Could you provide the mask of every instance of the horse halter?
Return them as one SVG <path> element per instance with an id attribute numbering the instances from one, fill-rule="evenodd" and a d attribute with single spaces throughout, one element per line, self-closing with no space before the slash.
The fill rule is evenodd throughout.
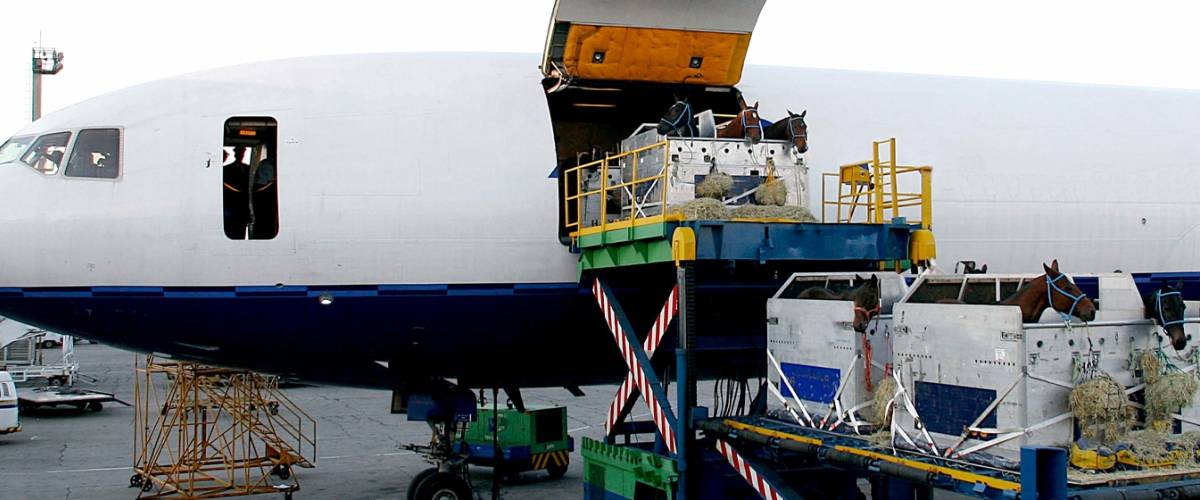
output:
<path id="1" fill-rule="evenodd" d="M 860 312 L 863 316 L 864 322 L 868 322 L 877 316 L 881 311 L 882 301 L 880 300 L 876 302 L 875 308 L 867 309 L 861 306 L 855 305 L 854 310 L 856 317 Z"/>
<path id="2" fill-rule="evenodd" d="M 696 134 L 690 118 L 692 116 L 690 103 L 683 102 L 683 110 L 672 120 L 668 121 L 665 116 L 660 119 L 660 124 L 664 124 L 670 127 L 670 131 L 668 132 L 678 130 L 681 121 L 685 122 L 688 130 L 689 137 L 694 137 Z"/>
<path id="3" fill-rule="evenodd" d="M 1181 291 L 1173 291 L 1164 293 L 1161 289 L 1155 291 L 1155 310 L 1158 317 L 1157 319 L 1161 327 L 1165 329 L 1169 326 L 1185 323 L 1185 319 L 1181 318 L 1177 320 L 1166 321 L 1162 301 L 1163 297 L 1174 295 L 1182 296 Z"/>
<path id="4" fill-rule="evenodd" d="M 742 127 L 744 133 L 748 132 L 749 128 L 753 128 L 747 124 L 746 116 L 750 114 L 751 110 L 757 117 L 757 110 L 753 108 L 747 108 L 739 114 Z M 760 136 L 764 135 L 764 130 L 762 126 L 761 118 L 759 118 L 757 123 L 754 127 L 758 128 L 760 132 Z"/>
<path id="5" fill-rule="evenodd" d="M 797 134 L 794 128 L 793 124 L 798 121 L 803 122 L 803 118 L 798 116 L 789 116 L 787 126 L 789 134 L 793 140 L 798 137 L 807 140 L 807 130 L 802 134 Z M 760 123 L 761 126 L 761 120 Z"/>
<path id="6" fill-rule="evenodd" d="M 1074 295 L 1059 287 L 1055 282 L 1067 276 L 1061 273 L 1053 279 L 1046 273 L 1046 281 L 1048 288 L 1047 298 L 1050 308 L 1056 311 L 1064 322 L 1069 322 L 1072 315 L 1079 302 L 1086 298 L 1086 294 L 1082 293 Z M 1052 289 L 1065 297 L 1073 301 L 1071 306 L 1067 313 L 1063 313 L 1055 308 L 1053 302 L 1053 294 L 1048 291 Z"/>

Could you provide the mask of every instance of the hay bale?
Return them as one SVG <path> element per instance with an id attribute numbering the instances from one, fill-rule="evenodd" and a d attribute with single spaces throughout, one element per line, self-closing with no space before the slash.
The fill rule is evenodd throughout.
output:
<path id="1" fill-rule="evenodd" d="M 741 205 L 735 208 L 731 215 L 736 218 L 751 218 L 784 219 L 805 222 L 811 222 L 817 220 L 806 207 L 790 206 Z"/>
<path id="2" fill-rule="evenodd" d="M 786 205 L 788 192 L 787 188 L 783 181 L 777 178 L 767 180 L 760 185 L 754 195 L 758 204 L 772 206 L 781 206 Z"/>
<path id="3" fill-rule="evenodd" d="M 1120 438 L 1128 429 L 1132 419 L 1133 411 L 1123 387 L 1108 375 L 1102 375 L 1079 384 L 1069 394 L 1069 407 L 1074 414 L 1081 429 L 1083 436 L 1089 439 L 1110 442 Z"/>
<path id="4" fill-rule="evenodd" d="M 1148 384 L 1153 383 L 1158 380 L 1162 373 L 1163 369 L 1163 365 L 1155 350 L 1147 350 L 1140 355 L 1139 362 L 1142 372 L 1142 378 Z"/>
<path id="5" fill-rule="evenodd" d="M 1148 384 L 1145 390 L 1145 407 L 1147 422 L 1153 427 L 1169 427 L 1171 414 L 1179 412 L 1184 406 L 1189 406 L 1197 389 L 1197 380 L 1192 374 L 1181 372 L 1174 372 L 1160 377 L 1153 382 Z"/>
<path id="6" fill-rule="evenodd" d="M 723 220 L 729 218 L 729 209 L 721 201 L 710 198 L 700 198 L 669 206 L 668 213 L 678 214 L 689 220 Z"/>
<path id="7" fill-rule="evenodd" d="M 730 175 L 718 172 L 714 172 L 706 176 L 704 180 L 695 186 L 695 198 L 709 198 L 719 200 L 724 199 L 729 193 L 733 186 L 733 179 Z"/>
<path id="8" fill-rule="evenodd" d="M 873 423 L 883 428 L 890 428 L 892 403 L 896 393 L 897 387 L 894 377 L 886 376 L 875 388 L 872 401 L 873 417 Z"/>

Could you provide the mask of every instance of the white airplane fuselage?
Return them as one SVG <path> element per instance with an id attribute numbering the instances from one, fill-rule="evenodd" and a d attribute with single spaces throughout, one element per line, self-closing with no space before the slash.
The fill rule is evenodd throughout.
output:
<path id="1" fill-rule="evenodd" d="M 612 380 L 622 365 L 577 274 L 577 257 L 558 241 L 559 195 L 554 134 L 535 56 L 504 54 L 386 54 L 295 59 L 218 69 L 140 85 L 74 105 L 31 124 L 14 137 L 111 126 L 121 129 L 121 176 L 110 180 L 45 175 L 18 162 L 0 165 L 0 230 L 10 244 L 0 247 L 0 314 L 35 325 L 140 350 L 348 384 L 384 387 L 412 377 L 456 377 L 480 384 L 494 376 L 521 385 L 567 385 Z M 1200 181 L 1192 149 L 1200 94 L 1190 92 L 750 66 L 739 88 L 769 119 L 807 107 L 812 193 L 819 193 L 820 172 L 869 156 L 870 140 L 899 137 L 901 162 L 934 165 L 934 225 L 942 262 L 971 258 L 1004 272 L 1036 272 L 1038 263 L 1058 257 L 1067 271 L 1197 271 L 1197 224 L 1200 207 L 1188 188 Z M 278 235 L 264 240 L 229 240 L 222 228 L 223 124 L 232 117 L 271 117 L 277 122 Z M 657 298 L 664 281 L 642 292 Z"/>

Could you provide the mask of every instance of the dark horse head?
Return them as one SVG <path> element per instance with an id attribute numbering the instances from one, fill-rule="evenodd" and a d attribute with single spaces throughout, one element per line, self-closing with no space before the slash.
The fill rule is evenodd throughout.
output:
<path id="1" fill-rule="evenodd" d="M 853 288 L 843 293 L 840 297 L 854 301 L 854 316 L 853 327 L 856 332 L 865 333 L 869 322 L 880 313 L 881 307 L 880 281 L 878 276 L 873 275 L 867 278 L 856 275 Z"/>
<path id="2" fill-rule="evenodd" d="M 808 149 L 807 138 L 807 126 L 804 119 L 806 115 L 806 110 L 799 114 L 796 114 L 788 110 L 788 118 L 775 122 L 764 130 L 764 135 L 766 139 L 777 140 L 787 140 L 794 149 L 794 154 L 801 154 L 806 153 Z"/>
<path id="3" fill-rule="evenodd" d="M 683 137 L 692 137 L 696 136 L 695 118 L 690 104 L 685 100 L 677 100 L 668 110 L 660 120 L 656 131 L 661 135 Z"/>
<path id="4" fill-rule="evenodd" d="M 1073 315 L 1084 321 L 1091 321 L 1095 319 L 1096 311 L 1094 303 L 1064 274 L 1059 271 L 1056 258 L 1049 267 L 1043 264 L 1045 273 L 1044 277 L 1046 286 L 1047 305 L 1065 318 Z"/>
<path id="5" fill-rule="evenodd" d="M 1175 285 L 1165 284 L 1154 292 L 1143 297 L 1145 308 L 1145 317 L 1154 320 L 1160 327 L 1164 329 L 1172 341 L 1173 346 L 1177 351 L 1185 348 L 1188 340 L 1184 327 L 1184 315 L 1186 307 L 1182 294 L 1183 281 L 1179 280 Z"/>

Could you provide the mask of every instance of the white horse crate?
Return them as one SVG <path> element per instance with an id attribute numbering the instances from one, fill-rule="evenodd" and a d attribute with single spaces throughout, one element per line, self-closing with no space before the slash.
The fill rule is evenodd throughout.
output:
<path id="1" fill-rule="evenodd" d="M 919 278 L 893 312 L 895 372 L 903 389 L 893 404 L 893 443 L 913 445 L 930 452 L 927 436 L 942 454 L 949 448 L 958 456 L 985 453 L 1016 460 L 1023 445 L 1068 446 L 1077 438 L 1068 400 L 1071 389 L 1079 382 L 1094 375 L 1107 374 L 1132 393 L 1138 390 L 1137 357 L 1146 350 L 1161 346 L 1173 350 L 1154 324 L 1143 318 L 1143 303 L 1131 276 L 1124 274 L 1096 275 L 1098 296 L 1091 296 L 1098 309 L 1096 319 L 1087 325 L 1074 318 L 1069 325 L 1049 308 L 1038 323 L 1023 324 L 1018 306 L 980 305 L 1012 294 L 1020 286 L 1041 276 L 1001 275 L 930 275 Z M 961 300 L 967 304 L 936 303 L 946 298 Z"/>
<path id="2" fill-rule="evenodd" d="M 903 276 L 888 272 L 844 273 L 794 273 L 767 303 L 768 330 L 768 349 L 774 362 L 768 361 L 768 382 L 778 394 L 772 401 L 773 408 L 782 407 L 781 396 L 799 414 L 806 412 L 818 423 L 826 417 L 831 417 L 830 422 L 844 421 L 856 428 L 870 414 L 859 413 L 871 401 L 872 393 L 867 386 L 868 373 L 872 389 L 880 382 L 892 360 L 889 342 L 893 305 L 904 296 L 907 289 Z M 855 313 L 853 301 L 802 299 L 797 296 L 810 287 L 824 287 L 839 291 L 850 288 L 856 276 L 866 277 L 877 276 L 880 280 L 880 313 L 869 323 L 865 337 L 852 329 Z M 799 398 L 803 405 L 797 405 L 794 398 Z M 787 382 L 781 381 L 781 371 Z"/>
<path id="3" fill-rule="evenodd" d="M 787 188 L 787 205 L 806 206 L 808 202 L 808 171 L 803 155 L 795 155 L 788 141 L 761 141 L 757 144 L 750 144 L 742 139 L 723 139 L 700 137 L 664 137 L 652 129 L 637 133 L 621 142 L 621 151 L 632 151 L 666 140 L 666 147 L 648 149 L 638 155 L 638 179 L 654 176 L 665 165 L 669 172 L 668 191 L 668 203 L 677 203 L 695 199 L 695 188 L 707 175 L 717 172 L 728 174 L 734 178 L 733 197 L 746 193 L 733 204 L 745 204 L 754 196 L 749 191 L 757 188 L 772 172 Z M 633 180 L 631 158 L 625 158 L 620 165 L 626 182 Z M 653 206 L 657 199 L 642 192 L 637 205 Z"/>

